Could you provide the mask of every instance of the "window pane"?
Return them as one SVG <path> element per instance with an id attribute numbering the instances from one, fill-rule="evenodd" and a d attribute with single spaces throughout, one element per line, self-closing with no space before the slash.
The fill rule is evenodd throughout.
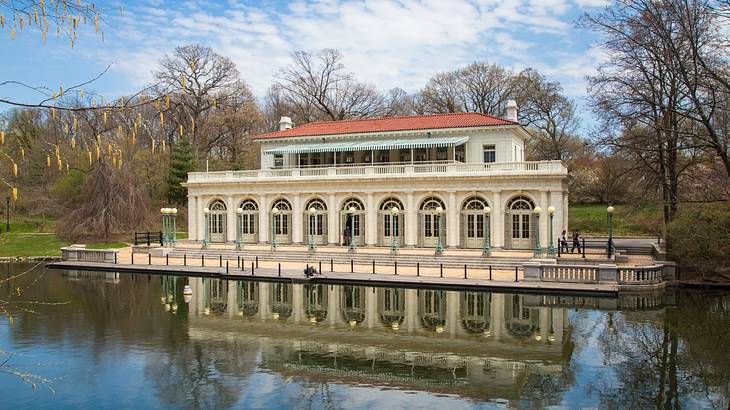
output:
<path id="1" fill-rule="evenodd" d="M 526 239 L 531 237 L 530 236 L 530 215 L 522 215 L 522 238 Z"/>
<path id="2" fill-rule="evenodd" d="M 520 238 L 520 232 L 519 215 L 512 215 L 512 225 L 513 223 L 512 236 L 514 238 Z"/>

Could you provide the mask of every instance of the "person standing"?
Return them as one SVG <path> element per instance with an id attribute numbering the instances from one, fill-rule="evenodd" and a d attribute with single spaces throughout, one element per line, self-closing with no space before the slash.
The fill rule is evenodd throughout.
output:
<path id="1" fill-rule="evenodd" d="M 563 230 L 561 234 L 559 246 L 562 253 L 567 253 L 568 251 L 567 232 L 566 230 Z"/>
<path id="2" fill-rule="evenodd" d="M 573 253 L 576 247 L 578 249 L 578 253 L 581 254 L 580 239 L 580 235 L 578 230 L 577 230 L 573 232 L 572 239 L 573 243 L 572 244 L 571 253 Z"/>

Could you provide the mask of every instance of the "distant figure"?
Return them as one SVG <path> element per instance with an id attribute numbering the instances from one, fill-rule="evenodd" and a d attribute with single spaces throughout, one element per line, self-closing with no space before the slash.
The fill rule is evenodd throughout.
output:
<path id="1" fill-rule="evenodd" d="M 308 278 L 313 276 L 319 274 L 315 267 L 313 266 L 307 266 L 304 271 L 304 275 Z"/>
<path id="2" fill-rule="evenodd" d="M 577 231 L 577 230 L 573 232 L 572 239 L 573 243 L 572 244 L 571 253 L 573 253 L 576 248 L 578 249 L 578 253 L 581 254 L 580 240 L 580 236 L 579 231 Z"/>
<path id="3" fill-rule="evenodd" d="M 352 235 L 350 225 L 349 227 L 349 223 L 345 228 L 344 235 L 344 246 L 349 246 L 351 242 L 351 237 Z"/>
<path id="4" fill-rule="evenodd" d="M 569 249 L 567 239 L 567 231 L 563 230 L 560 238 L 560 242 L 559 245 L 561 253 L 567 253 Z"/>

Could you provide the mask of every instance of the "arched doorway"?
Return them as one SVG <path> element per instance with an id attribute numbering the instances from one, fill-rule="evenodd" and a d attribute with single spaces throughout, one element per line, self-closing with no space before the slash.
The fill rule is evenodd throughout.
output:
<path id="1" fill-rule="evenodd" d="M 397 331 L 405 318 L 405 290 L 401 288 L 380 288 L 377 290 L 378 294 L 378 310 L 380 321 L 383 325 Z"/>
<path id="2" fill-rule="evenodd" d="M 276 240 L 277 244 L 291 244 L 291 227 L 292 207 L 288 200 L 282 198 L 275 201 L 272 207 L 272 221 L 273 223 L 272 228 L 275 240 Z M 274 207 L 278 209 L 278 213 L 273 212 Z"/>
<path id="3" fill-rule="evenodd" d="M 242 202 L 239 207 L 242 211 L 241 218 L 241 224 L 242 236 L 241 240 L 245 243 L 258 243 L 258 220 L 259 216 L 257 203 L 253 200 L 249 199 Z"/>
<path id="4" fill-rule="evenodd" d="M 530 199 L 524 196 L 517 196 L 508 202 L 507 209 L 507 214 L 505 220 L 505 242 L 505 246 L 514 249 L 531 249 L 533 245 L 535 225 L 533 210 L 535 205 Z"/>
<path id="5" fill-rule="evenodd" d="M 365 294 L 365 288 L 358 286 L 341 286 L 341 307 L 343 320 L 351 327 L 353 327 L 363 322 L 366 317 Z"/>
<path id="6" fill-rule="evenodd" d="M 418 215 L 419 223 L 419 246 L 424 247 L 437 247 L 440 239 L 442 246 L 444 246 L 445 236 L 445 213 L 446 209 L 444 203 L 439 198 L 431 196 L 424 199 L 421 204 Z"/>
<path id="7" fill-rule="evenodd" d="M 485 200 L 477 196 L 473 196 L 464 201 L 461 211 L 461 246 L 464 248 L 483 248 L 485 242 L 487 231 L 490 227 L 487 224 L 487 219 L 485 215 L 484 210 L 488 205 Z"/>
<path id="8" fill-rule="evenodd" d="M 474 334 L 478 333 L 482 333 L 486 336 L 491 335 L 491 293 L 481 292 L 462 292 L 460 305 L 461 311 L 461 318 L 463 327 L 466 332 Z"/>
<path id="9" fill-rule="evenodd" d="M 312 243 L 318 245 L 327 244 L 327 209 L 326 204 L 321 200 L 316 198 L 309 201 L 304 209 L 304 215 L 303 219 L 304 223 L 304 239 L 306 244 Z"/>
<path id="10" fill-rule="evenodd" d="M 212 242 L 226 242 L 227 236 L 227 212 L 225 203 L 220 200 L 214 200 L 209 207 L 209 240 Z"/>
<path id="11" fill-rule="evenodd" d="M 258 295 L 259 287 L 259 283 L 251 281 L 240 281 L 237 283 L 238 287 L 237 299 L 238 305 L 238 314 L 242 316 L 255 316 L 259 310 L 259 299 Z"/>
<path id="12" fill-rule="evenodd" d="M 440 333 L 444 331 L 447 317 L 446 304 L 446 292 L 442 290 L 418 290 L 418 296 L 419 316 L 422 327 L 426 329 Z"/>
<path id="13" fill-rule="evenodd" d="M 401 201 L 396 198 L 390 197 L 382 201 L 378 213 L 378 244 L 381 246 L 391 246 L 396 239 L 399 246 L 403 246 L 405 238 L 405 209 Z M 395 208 L 399 211 L 394 214 L 392 210 Z"/>
<path id="14" fill-rule="evenodd" d="M 365 208 L 362 202 L 356 198 L 350 198 L 345 200 L 341 208 L 340 225 L 341 244 L 348 247 L 354 241 L 355 245 L 360 246 L 364 245 L 365 217 Z"/>

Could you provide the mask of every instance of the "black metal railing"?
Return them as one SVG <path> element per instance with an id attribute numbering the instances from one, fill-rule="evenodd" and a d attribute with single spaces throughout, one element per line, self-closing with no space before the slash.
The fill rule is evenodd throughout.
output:
<path id="1" fill-rule="evenodd" d="M 154 232 L 134 232 L 134 245 L 142 245 L 147 244 L 145 245 L 158 244 L 163 245 L 163 236 L 161 231 Z"/>

